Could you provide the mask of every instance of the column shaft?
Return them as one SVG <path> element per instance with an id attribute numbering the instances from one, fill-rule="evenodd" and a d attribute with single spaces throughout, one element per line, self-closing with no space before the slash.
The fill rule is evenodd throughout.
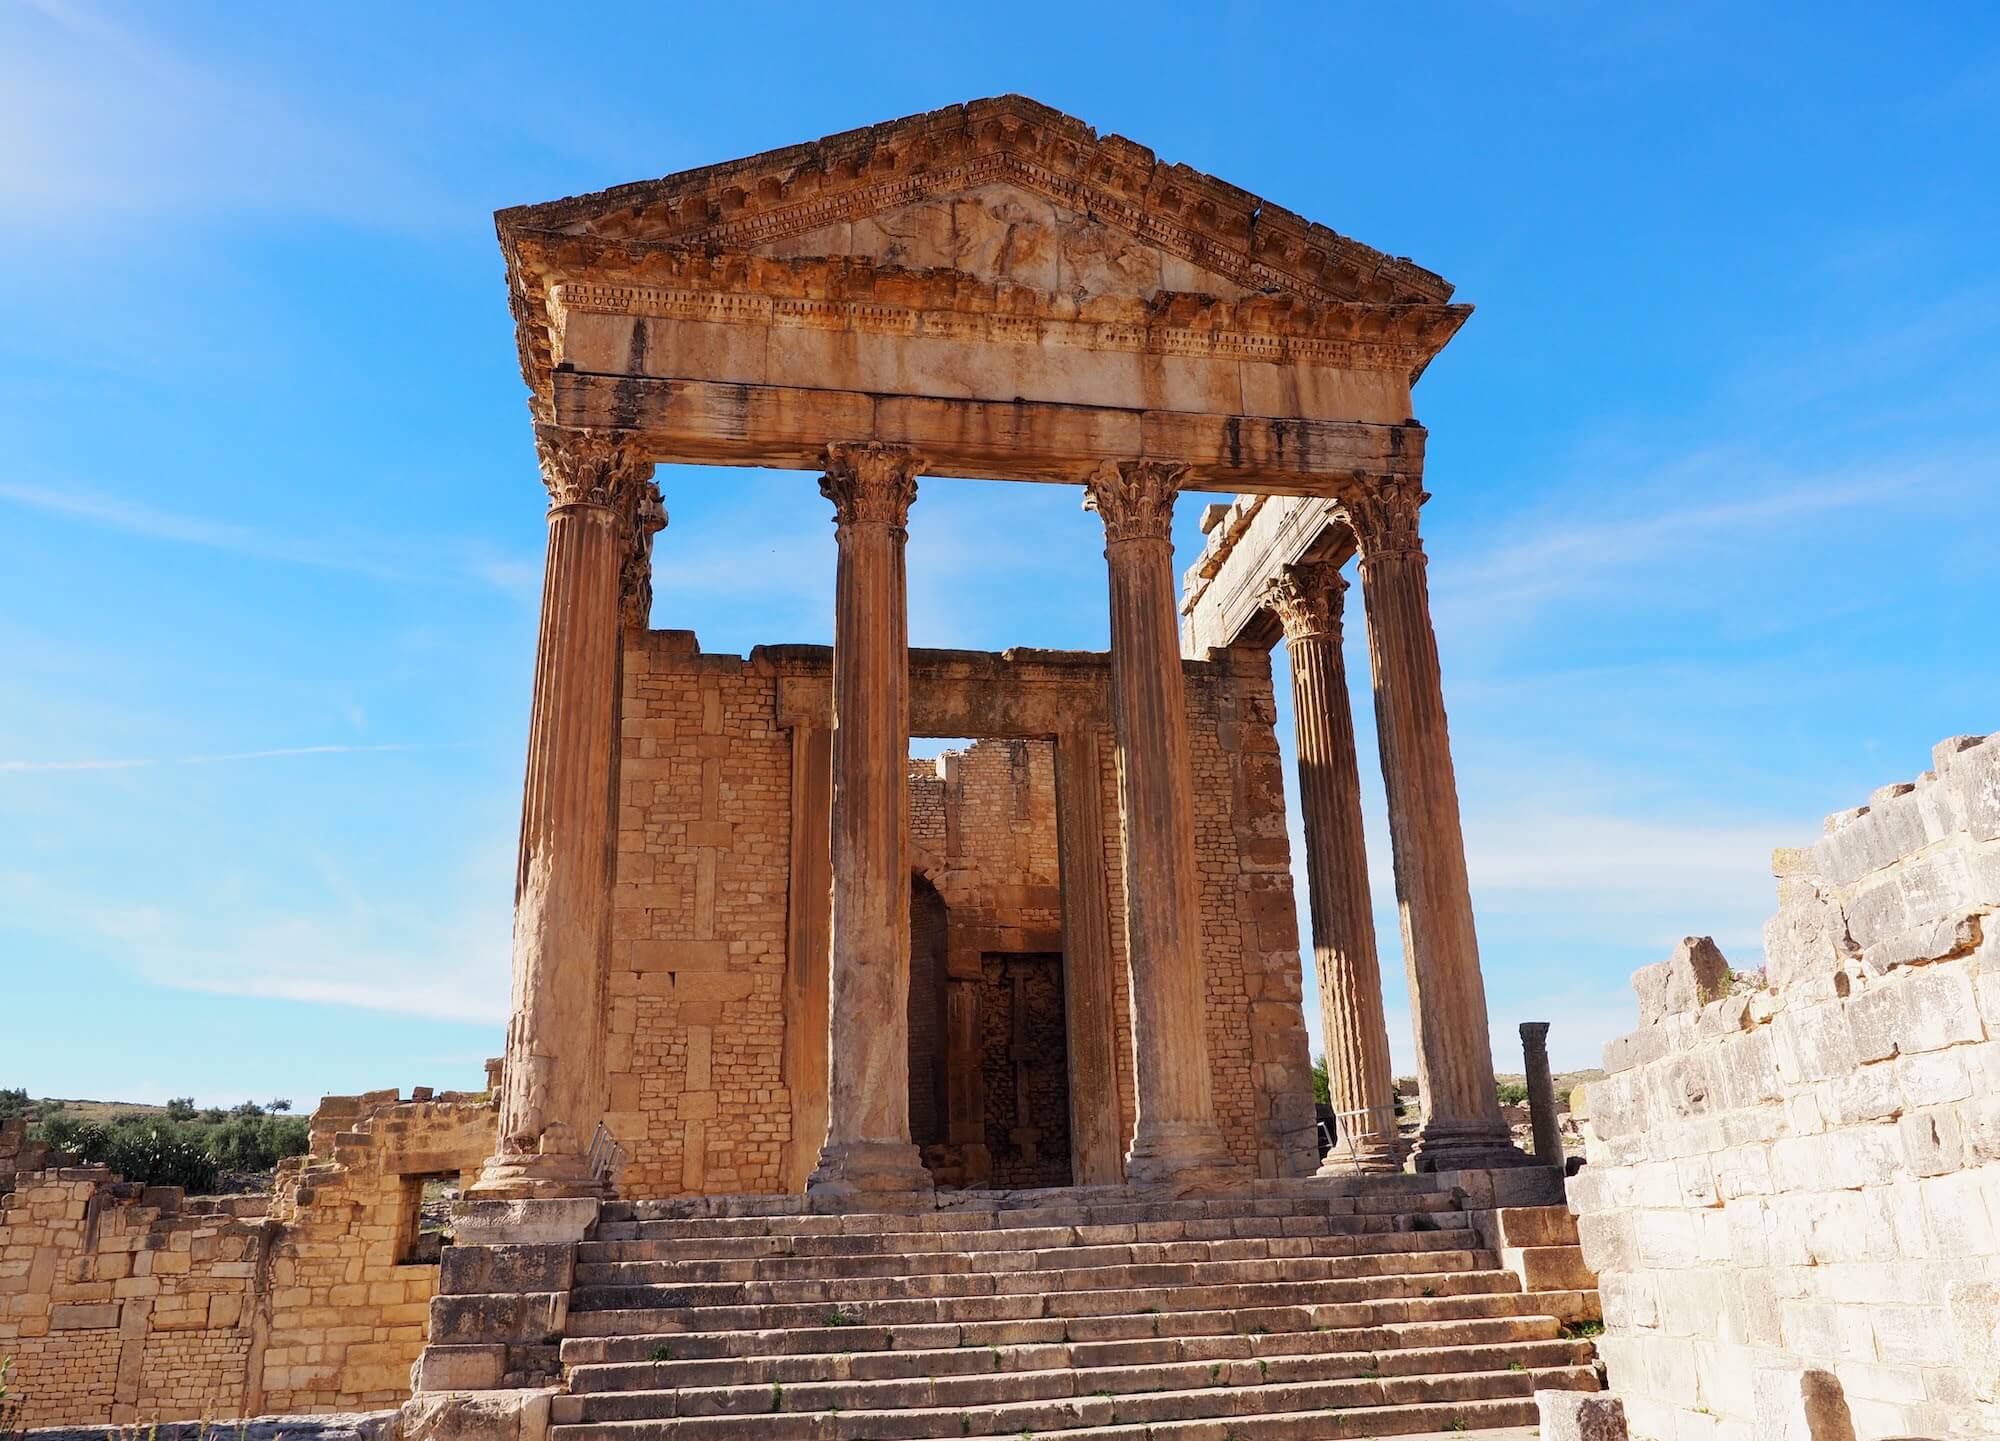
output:
<path id="1" fill-rule="evenodd" d="M 1388 804 L 1406 966 L 1426 1115 L 1414 1152 L 1418 1170 L 1523 1164 L 1500 1117 L 1455 780 L 1417 516 L 1423 493 L 1411 482 L 1388 478 L 1348 504 L 1358 540 L 1374 681 L 1376 721 Z"/>
<path id="2" fill-rule="evenodd" d="M 1394 1112 L 1394 1089 L 1373 917 L 1360 796 L 1358 757 L 1342 648 L 1341 613 L 1346 584 L 1335 564 L 1311 563 L 1287 568 L 1265 594 L 1284 625 L 1292 677 L 1296 744 L 1315 964 L 1332 1107 L 1338 1134 L 1321 1170 L 1374 1172 L 1400 1170 L 1404 1151 Z"/>
<path id="3" fill-rule="evenodd" d="M 613 814 L 621 635 L 621 577 L 638 533 L 649 547 L 652 530 L 635 526 L 635 512 L 658 507 L 648 464 L 620 442 L 602 435 L 544 428 L 537 438 L 551 499 L 544 587 L 531 708 L 516 897 L 512 1004 L 501 1093 L 499 1145 L 474 1190 L 483 1197 L 590 1194 L 601 1188 L 586 1164 L 586 1152 L 606 1106 L 602 1027 L 614 849 Z"/>
<path id="4" fill-rule="evenodd" d="M 1114 726 L 1118 742 L 1124 838 L 1125 898 L 1138 1118 L 1125 1170 L 1131 1183 L 1183 1185 L 1224 1181 L 1233 1167 L 1213 1118 L 1212 1087 L 1205 1025 L 1206 989 L 1200 946 L 1191 762 L 1172 564 L 1171 517 L 1182 467 L 1140 462 L 1104 467 L 1089 480 L 1086 505 L 1101 513 L 1107 533 Z"/>
<path id="5" fill-rule="evenodd" d="M 830 1004 L 827 1141 L 808 1189 L 824 1195 L 869 1195 L 927 1189 L 931 1181 L 910 1138 L 908 1107 L 909 896 L 907 787 L 908 701 L 906 518 L 915 491 L 916 457 L 893 447 L 830 446 L 822 490 L 835 502 L 838 551 L 833 687 Z"/>

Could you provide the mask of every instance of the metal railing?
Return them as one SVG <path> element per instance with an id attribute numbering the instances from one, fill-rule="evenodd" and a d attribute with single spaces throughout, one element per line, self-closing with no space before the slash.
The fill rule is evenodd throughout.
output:
<path id="1" fill-rule="evenodd" d="M 597 1126 L 586 1156 L 586 1165 L 593 1178 L 600 1182 L 610 1182 L 630 1160 L 630 1154 L 612 1135 L 601 1120 Z"/>

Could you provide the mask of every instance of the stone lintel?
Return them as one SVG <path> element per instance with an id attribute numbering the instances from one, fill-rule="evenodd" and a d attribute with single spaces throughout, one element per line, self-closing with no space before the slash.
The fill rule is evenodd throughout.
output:
<path id="1" fill-rule="evenodd" d="M 629 431 L 654 462 L 757 466 L 805 470 L 818 467 L 829 435 L 915 448 L 927 457 L 930 473 L 966 478 L 1069 483 L 1094 464 L 1147 458 L 1186 465 L 1184 489 L 1329 497 L 1357 475 L 1421 476 L 1426 432 L 1414 423 L 1389 425 L 1036 402 L 1008 402 L 561 371 L 553 377 L 555 421 L 564 427 Z"/>

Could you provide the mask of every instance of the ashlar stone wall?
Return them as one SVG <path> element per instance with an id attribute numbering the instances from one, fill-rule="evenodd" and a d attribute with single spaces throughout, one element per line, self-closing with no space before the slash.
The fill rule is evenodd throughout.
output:
<path id="1" fill-rule="evenodd" d="M 1711 942 L 1686 941 L 1669 961 L 1638 973 L 1642 1026 L 1606 1048 L 1606 1078 L 1587 1088 L 1589 1165 L 1569 1185 L 1587 1260 L 1600 1276 L 1606 1333 L 1600 1344 L 1613 1388 L 1625 1396 L 1634 1434 L 1662 1441 L 1754 1441 L 1752 1375 L 1757 1368 L 1804 1362 L 1840 1378 L 1859 1438 L 2000 1435 L 2000 885 L 2000 738 L 1955 737 L 1935 748 L 1934 768 L 1912 783 L 1884 787 L 1865 806 L 1831 817 L 1817 845 L 1775 855 L 1780 909 L 1767 926 L 1765 983 L 1732 976 Z"/>
<path id="2" fill-rule="evenodd" d="M 830 652 L 818 646 L 759 647 L 749 657 L 703 654 L 689 631 L 633 632 L 624 650 L 614 928 L 605 1004 L 610 1131 L 630 1155 L 618 1189 L 636 1197 L 776 1193 L 799 1188 L 824 1134 L 824 1080 L 826 871 L 808 852 L 827 831 L 812 815 L 825 801 Z M 1236 656 L 1185 664 L 1193 746 L 1209 1040 L 1221 1130 L 1244 1162 L 1264 1176 L 1309 1173 L 1315 1163 L 1308 1049 L 1301 1007 L 1301 975 L 1268 659 Z M 1115 748 L 1110 733 L 1107 657 L 1067 652 L 913 652 L 912 725 L 918 734 L 1029 739 L 1081 731 L 1093 738 L 1115 991 L 1115 1083 L 1127 1136 L 1133 1113 Z M 1036 819 L 1050 800 L 1046 773 L 1029 764 L 1018 774 L 1004 744 L 960 786 L 959 857 L 943 834 L 945 791 L 917 793 L 912 830 L 948 906 L 958 905 L 948 962 L 974 978 L 982 950 L 1064 950 L 1055 830 Z M 972 874 L 984 866 L 1006 877 L 989 891 Z"/>
<path id="3" fill-rule="evenodd" d="M 410 1394 L 410 1368 L 424 1344 L 429 1300 L 437 1289 L 438 1261 L 415 1259 L 417 1186 L 425 1176 L 475 1173 L 495 1141 L 495 1109 L 479 1097 L 420 1090 L 405 1102 L 394 1091 L 325 1099 L 311 1120 L 311 1152 L 282 1166 L 274 1196 L 187 1199 L 178 1188 L 126 1184 L 102 1166 L 15 1167 L 11 1187 L 0 1192 L 0 1355 L 12 1355 L 27 1426 L 83 1424 L 356 1410 L 398 1403 Z M 32 1151 L 16 1121 L 0 1133 L 0 1152 Z"/>

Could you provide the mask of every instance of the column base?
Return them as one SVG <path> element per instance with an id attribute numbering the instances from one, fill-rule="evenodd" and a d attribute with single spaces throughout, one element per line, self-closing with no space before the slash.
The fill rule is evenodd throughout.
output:
<path id="1" fill-rule="evenodd" d="M 488 1157 L 477 1181 L 465 1191 L 465 1199 L 489 1201 L 576 1198 L 603 1198 L 609 1193 L 604 1181 L 592 1173 L 583 1154 L 569 1152 L 504 1154 Z"/>
<path id="2" fill-rule="evenodd" d="M 1412 1168 L 1419 1173 L 1458 1170 L 1499 1169 L 1537 1165 L 1531 1157 L 1514 1145 L 1506 1128 L 1496 1120 L 1492 1123 L 1425 1123 L 1411 1150 Z"/>
<path id="3" fill-rule="evenodd" d="M 1212 1123 L 1170 1122 L 1148 1124 L 1141 1122 L 1126 1157 L 1126 1181 L 1132 1187 L 1172 1190 L 1181 1194 L 1201 1190 L 1227 1191 L 1239 1186 L 1245 1178 L 1245 1169 L 1230 1156 L 1217 1128 Z"/>
<path id="4" fill-rule="evenodd" d="M 808 1195 L 818 1198 L 867 1200 L 888 1197 L 930 1194 L 936 1189 L 930 1172 L 923 1166 L 918 1148 L 909 1142 L 828 1142 L 807 1184 Z"/>
<path id="5" fill-rule="evenodd" d="M 1361 1145 L 1345 1151 L 1337 1148 L 1328 1152 L 1315 1174 L 1321 1176 L 1330 1176 L 1401 1173 L 1405 1168 L 1407 1152 L 1399 1139 L 1394 1142 Z"/>

